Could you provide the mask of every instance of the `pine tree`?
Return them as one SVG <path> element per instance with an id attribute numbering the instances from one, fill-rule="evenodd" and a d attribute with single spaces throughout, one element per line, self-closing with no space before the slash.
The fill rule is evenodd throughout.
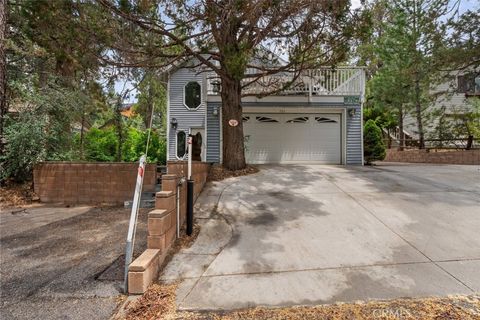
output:
<path id="1" fill-rule="evenodd" d="M 382 160 L 385 158 L 386 153 L 381 130 L 373 120 L 369 120 L 365 123 L 364 130 L 364 159 L 367 164 L 371 164 L 373 161 Z"/>

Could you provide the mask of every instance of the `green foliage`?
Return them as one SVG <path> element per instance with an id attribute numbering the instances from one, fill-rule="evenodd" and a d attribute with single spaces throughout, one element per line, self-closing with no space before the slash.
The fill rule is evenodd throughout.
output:
<path id="1" fill-rule="evenodd" d="M 115 161 L 118 145 L 118 139 L 115 132 L 114 128 L 109 128 L 102 130 L 96 128 L 92 128 L 86 133 L 85 138 L 85 156 L 86 160 L 91 161 L 99 161 L 103 162 L 110 161 Z"/>
<path id="2" fill-rule="evenodd" d="M 383 141 L 381 129 L 377 125 L 374 120 L 369 120 L 365 123 L 364 130 L 364 157 L 367 164 L 369 164 L 373 161 L 379 160 L 383 160 L 386 154 L 385 145 Z"/>
<path id="3" fill-rule="evenodd" d="M 90 161 L 99 161 L 103 162 L 116 161 L 117 152 L 119 145 L 119 141 L 118 136 L 114 127 L 109 127 L 104 129 L 92 128 L 85 135 L 85 160 Z M 125 132 L 124 142 L 122 146 L 122 161 L 135 162 L 145 153 L 148 131 L 142 131 L 133 127 L 129 127 Z M 151 134 L 147 157 L 147 162 L 152 163 L 157 163 L 166 164 L 166 143 L 165 139 L 161 139 L 157 133 L 152 131 Z M 78 134 L 77 139 L 78 142 Z"/>
<path id="4" fill-rule="evenodd" d="M 68 160 L 72 158 L 73 154 L 70 148 L 72 140 L 70 125 L 72 114 L 69 110 L 74 108 L 79 99 L 78 92 L 63 88 L 55 83 L 54 79 L 49 79 L 45 87 L 40 89 L 33 86 L 26 86 L 24 81 L 11 80 L 8 86 L 17 99 L 16 112 L 10 115 L 5 124 L 5 136 L 6 144 L 4 153 L 0 158 L 2 165 L 2 171 L 0 179 L 12 178 L 18 181 L 27 179 L 35 163 L 45 160 Z"/>
<path id="5" fill-rule="evenodd" d="M 124 145 L 123 158 L 124 161 L 137 161 L 145 152 L 148 135 L 148 131 L 141 131 L 134 128 L 130 128 L 128 132 L 128 136 L 126 141 Z M 147 161 L 150 162 L 164 164 L 166 163 L 166 143 L 165 139 L 161 139 L 159 135 L 155 131 L 151 131 L 150 140 L 147 155 Z"/>
<path id="6" fill-rule="evenodd" d="M 158 77 L 152 72 L 147 72 L 142 80 L 139 84 L 138 89 L 139 93 L 137 97 L 138 101 L 135 105 L 134 110 L 136 114 L 140 115 L 143 121 L 144 128 L 148 128 L 150 124 L 150 120 L 152 108 L 154 106 L 154 118 L 152 122 L 152 128 L 159 129 L 164 129 L 166 124 L 166 89 Z"/>
<path id="7" fill-rule="evenodd" d="M 476 139 L 480 139 L 480 98 L 470 98 L 468 101 L 469 107 L 467 112 L 462 107 L 459 110 L 451 108 L 447 116 L 444 109 L 439 110 L 437 114 L 438 120 L 432 138 L 434 138 L 446 140 L 462 138 L 467 138 L 472 135 Z"/>
<path id="8" fill-rule="evenodd" d="M 45 146 L 47 141 L 45 133 L 46 119 L 40 119 L 27 114 L 19 121 L 14 122 L 6 128 L 5 137 L 8 142 L 4 155 L 0 158 L 2 162 L 0 180 L 6 179 L 11 177 L 18 181 L 22 181 L 28 178 L 32 170 L 35 163 L 46 159 L 47 155 Z"/>

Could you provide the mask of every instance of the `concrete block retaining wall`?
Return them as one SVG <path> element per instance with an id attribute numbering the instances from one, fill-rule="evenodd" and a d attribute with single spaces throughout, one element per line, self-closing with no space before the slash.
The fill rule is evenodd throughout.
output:
<path id="1" fill-rule="evenodd" d="M 168 251 L 172 245 L 176 238 L 177 218 L 177 191 L 180 205 L 179 220 L 180 227 L 186 222 L 186 195 L 187 189 L 186 182 L 177 190 L 177 186 L 181 179 L 187 177 L 187 163 L 184 161 L 173 161 L 167 163 L 167 174 L 162 176 L 162 191 L 156 194 L 155 209 L 148 214 L 147 232 L 147 251 L 130 265 L 129 272 L 129 293 L 134 294 L 140 294 L 144 292 L 148 286 L 157 278 L 160 267 L 163 263 Z M 192 162 L 192 178 L 195 182 L 194 189 L 194 199 L 196 200 L 201 192 L 206 182 L 210 167 L 210 164 L 201 162 Z M 156 254 L 147 254 L 153 250 L 158 250 Z M 139 264 L 144 267 L 138 267 Z"/>
<path id="2" fill-rule="evenodd" d="M 123 204 L 124 201 L 133 199 L 138 169 L 138 163 L 97 163 L 75 162 L 44 162 L 35 166 L 34 171 L 34 188 L 35 192 L 40 198 L 41 202 L 52 203 L 83 204 L 97 204 L 101 203 L 112 204 Z M 144 176 L 144 180 L 143 191 L 155 191 L 156 179 L 156 164 L 147 164 Z"/>
<path id="3" fill-rule="evenodd" d="M 461 150 L 449 151 L 441 150 L 437 151 L 433 150 L 408 150 L 400 151 L 392 149 L 388 149 L 384 161 L 389 162 L 425 163 L 440 164 L 450 164 L 473 165 L 480 165 L 480 149 L 470 150 Z"/>

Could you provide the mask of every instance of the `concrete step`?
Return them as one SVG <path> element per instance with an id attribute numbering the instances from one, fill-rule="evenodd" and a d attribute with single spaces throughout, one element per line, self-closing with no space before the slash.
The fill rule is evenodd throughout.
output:
<path id="1" fill-rule="evenodd" d="M 142 199 L 140 202 L 140 208 L 154 208 L 155 206 L 155 199 Z M 124 202 L 124 208 L 129 209 L 131 209 L 133 204 L 133 201 L 131 200 Z"/>

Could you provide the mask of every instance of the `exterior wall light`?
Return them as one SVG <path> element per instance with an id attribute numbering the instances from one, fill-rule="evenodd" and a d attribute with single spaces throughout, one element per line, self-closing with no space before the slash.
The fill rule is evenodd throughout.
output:
<path id="1" fill-rule="evenodd" d="M 178 126 L 178 123 L 176 118 L 172 118 L 170 122 L 171 126 L 173 130 L 176 130 Z"/>
<path id="2" fill-rule="evenodd" d="M 218 116 L 218 106 L 214 106 L 213 108 L 213 112 L 211 113 L 215 116 Z"/>
<path id="3" fill-rule="evenodd" d="M 355 116 L 356 112 L 356 108 L 349 108 L 348 111 L 349 116 L 351 117 Z"/>
<path id="4" fill-rule="evenodd" d="M 213 80 L 211 81 L 212 91 L 215 95 L 216 94 L 220 93 L 221 89 L 221 84 L 219 80 Z"/>

